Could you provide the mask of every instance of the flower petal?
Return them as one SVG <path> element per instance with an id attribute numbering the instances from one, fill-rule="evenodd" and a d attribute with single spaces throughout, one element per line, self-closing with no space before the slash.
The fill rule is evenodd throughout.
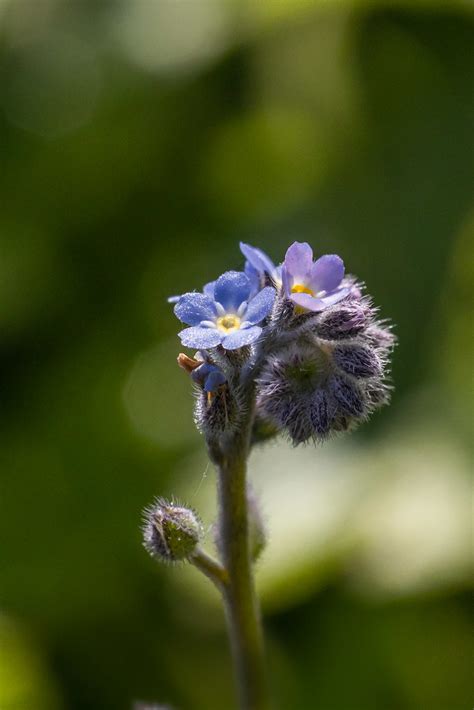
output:
<path id="1" fill-rule="evenodd" d="M 284 263 L 289 274 L 295 280 L 304 282 L 307 277 L 309 276 L 313 261 L 313 252 L 311 246 L 307 243 L 294 242 L 288 249 L 286 253 Z"/>
<path id="2" fill-rule="evenodd" d="M 202 384 L 207 376 L 210 374 L 215 366 L 207 362 L 204 362 L 196 368 L 191 372 L 191 378 L 197 383 Z"/>
<path id="3" fill-rule="evenodd" d="M 250 264 L 257 272 L 266 273 L 271 276 L 275 270 L 275 266 L 269 257 L 260 249 L 242 242 L 240 244 L 240 249 L 242 253 L 246 258 Z"/>
<path id="4" fill-rule="evenodd" d="M 223 347 L 227 350 L 233 350 L 249 344 L 258 339 L 262 331 L 262 328 L 258 326 L 252 326 L 248 328 L 242 328 L 224 337 L 222 343 Z"/>
<path id="5" fill-rule="evenodd" d="M 214 320 L 216 315 L 216 311 L 214 303 L 209 297 L 199 293 L 192 292 L 184 294 L 179 300 L 174 309 L 175 315 L 183 322 L 189 325 L 197 325 L 203 320 Z"/>
<path id="6" fill-rule="evenodd" d="M 262 287 L 262 281 L 264 276 L 259 273 L 250 263 L 246 260 L 244 270 L 250 281 L 251 287 L 249 299 L 257 294 Z"/>
<path id="7" fill-rule="evenodd" d="M 287 268 L 283 262 L 281 269 L 281 277 L 284 294 L 288 297 L 291 293 L 291 287 L 293 283 L 293 279 L 289 274 Z"/>
<path id="8" fill-rule="evenodd" d="M 334 291 L 340 284 L 344 276 L 344 264 L 341 258 L 336 255 L 323 255 L 312 265 L 310 275 L 310 287 L 317 292 L 325 290 L 328 293 Z"/>
<path id="9" fill-rule="evenodd" d="M 348 295 L 350 289 L 346 288 L 342 288 L 327 296 L 320 298 L 313 297 L 308 294 L 300 293 L 291 294 L 289 299 L 297 305 L 310 311 L 319 312 L 340 301 Z"/>
<path id="10" fill-rule="evenodd" d="M 337 289 L 331 293 L 325 296 L 318 300 L 324 301 L 324 307 L 326 308 L 339 302 L 348 296 L 351 292 L 351 287 L 342 287 Z"/>
<path id="11" fill-rule="evenodd" d="M 308 294 L 302 293 L 296 293 L 290 295 L 290 300 L 296 305 L 309 311 L 319 311 L 324 310 L 325 306 L 323 300 L 324 299 L 318 299 Z"/>
<path id="12" fill-rule="evenodd" d="M 208 283 L 203 287 L 203 294 L 208 297 L 212 300 L 214 301 L 215 299 L 215 295 L 214 291 L 215 287 L 215 281 L 212 281 Z"/>
<path id="13" fill-rule="evenodd" d="M 215 347 L 221 343 L 222 339 L 222 333 L 216 329 L 202 328 L 195 326 L 183 330 L 178 334 L 184 346 L 198 349 Z"/>
<path id="14" fill-rule="evenodd" d="M 245 321 L 246 321 L 253 325 L 260 323 L 271 311 L 276 295 L 275 289 L 269 286 L 262 289 L 249 303 L 244 315 Z"/>
<path id="15" fill-rule="evenodd" d="M 219 277 L 215 284 L 215 300 L 221 304 L 227 311 L 237 310 L 240 305 L 243 301 L 248 300 L 251 288 L 250 280 L 246 274 L 242 272 L 232 271 L 228 271 Z"/>

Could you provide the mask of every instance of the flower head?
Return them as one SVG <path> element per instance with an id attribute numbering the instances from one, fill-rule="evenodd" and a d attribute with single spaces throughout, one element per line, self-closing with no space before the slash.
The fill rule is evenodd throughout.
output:
<path id="1" fill-rule="evenodd" d="M 294 242 L 287 251 L 282 268 L 282 279 L 285 295 L 297 306 L 307 311 L 321 311 L 345 298 L 350 293 L 350 288 L 342 284 L 344 276 L 344 264 L 338 255 L 323 255 L 313 263 L 313 251 L 309 244 L 305 243 Z"/>
<path id="2" fill-rule="evenodd" d="M 252 286 L 249 278 L 244 272 L 228 271 L 218 278 L 211 289 L 210 284 L 207 293 L 187 293 L 180 297 L 174 308 L 175 315 L 183 322 L 190 326 L 178 333 L 183 345 L 195 348 L 211 348 L 221 345 L 227 350 L 234 350 L 253 343 L 260 336 L 262 329 L 259 325 L 268 315 L 273 305 L 276 293 L 272 287 L 267 286 L 252 297 Z"/>

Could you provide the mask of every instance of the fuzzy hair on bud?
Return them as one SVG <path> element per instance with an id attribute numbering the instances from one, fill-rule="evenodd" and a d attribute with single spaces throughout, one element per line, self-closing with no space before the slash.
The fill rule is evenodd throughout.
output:
<path id="1" fill-rule="evenodd" d="M 195 511 L 159 497 L 155 502 L 144 511 L 143 542 L 145 548 L 151 556 L 165 562 L 173 562 L 184 561 L 190 558 L 194 552 L 202 536 L 202 524 Z"/>

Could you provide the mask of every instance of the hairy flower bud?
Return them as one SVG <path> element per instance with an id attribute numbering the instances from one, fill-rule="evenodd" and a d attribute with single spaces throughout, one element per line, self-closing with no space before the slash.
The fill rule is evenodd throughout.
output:
<path id="1" fill-rule="evenodd" d="M 356 417 L 363 415 L 364 411 L 364 406 L 363 395 L 361 391 L 355 383 L 338 375 L 329 379 L 329 390 L 333 396 L 343 414 L 350 415 Z"/>
<path id="2" fill-rule="evenodd" d="M 143 540 L 144 546 L 152 556 L 163 561 L 172 562 L 187 560 L 193 554 L 202 536 L 202 525 L 197 515 L 194 511 L 163 499 L 159 498 L 156 502 L 144 511 Z"/>
<path id="3" fill-rule="evenodd" d="M 367 322 L 368 306 L 362 302 L 358 301 L 350 301 L 346 303 L 337 304 L 331 308 L 322 312 L 315 325 L 315 332 L 321 338 L 327 340 L 337 340 L 351 338 L 362 332 Z"/>
<path id="4" fill-rule="evenodd" d="M 310 405 L 310 416 L 313 427 L 317 436 L 322 438 L 328 435 L 329 433 L 336 414 L 336 408 L 328 394 L 324 389 L 319 389 L 314 392 Z"/>
<path id="5" fill-rule="evenodd" d="M 374 348 L 356 343 L 357 344 L 339 345 L 335 347 L 333 353 L 334 361 L 338 368 L 344 372 L 357 378 L 373 377 L 381 374 L 381 362 Z"/>

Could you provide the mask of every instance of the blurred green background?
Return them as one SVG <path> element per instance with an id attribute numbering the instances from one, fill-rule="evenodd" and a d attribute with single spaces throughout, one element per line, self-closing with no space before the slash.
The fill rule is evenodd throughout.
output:
<path id="1" fill-rule="evenodd" d="M 311 242 L 317 254 L 338 252 L 349 270 L 365 281 L 383 316 L 393 318 L 400 341 L 394 360 L 394 403 L 354 435 L 320 448 L 293 449 L 284 441 L 255 452 L 250 463 L 270 531 L 270 546 L 258 568 L 274 694 L 279 710 L 459 710 L 472 706 L 468 604 L 470 508 L 469 455 L 471 420 L 468 393 L 473 360 L 470 316 L 473 226 L 474 13 L 471 2 L 361 2 L 301 0 L 0 0 L 0 710 L 121 710 L 139 699 L 167 703 L 176 710 L 233 710 L 231 675 L 222 614 L 215 591 L 190 568 L 159 568 L 141 548 L 140 511 L 158 494 L 176 494 L 201 511 L 209 530 L 213 519 L 214 475 L 193 425 L 191 385 L 175 363 L 178 325 L 165 297 L 199 287 L 226 269 L 243 267 L 238 240 L 261 246 L 278 262 L 294 239 Z"/>

